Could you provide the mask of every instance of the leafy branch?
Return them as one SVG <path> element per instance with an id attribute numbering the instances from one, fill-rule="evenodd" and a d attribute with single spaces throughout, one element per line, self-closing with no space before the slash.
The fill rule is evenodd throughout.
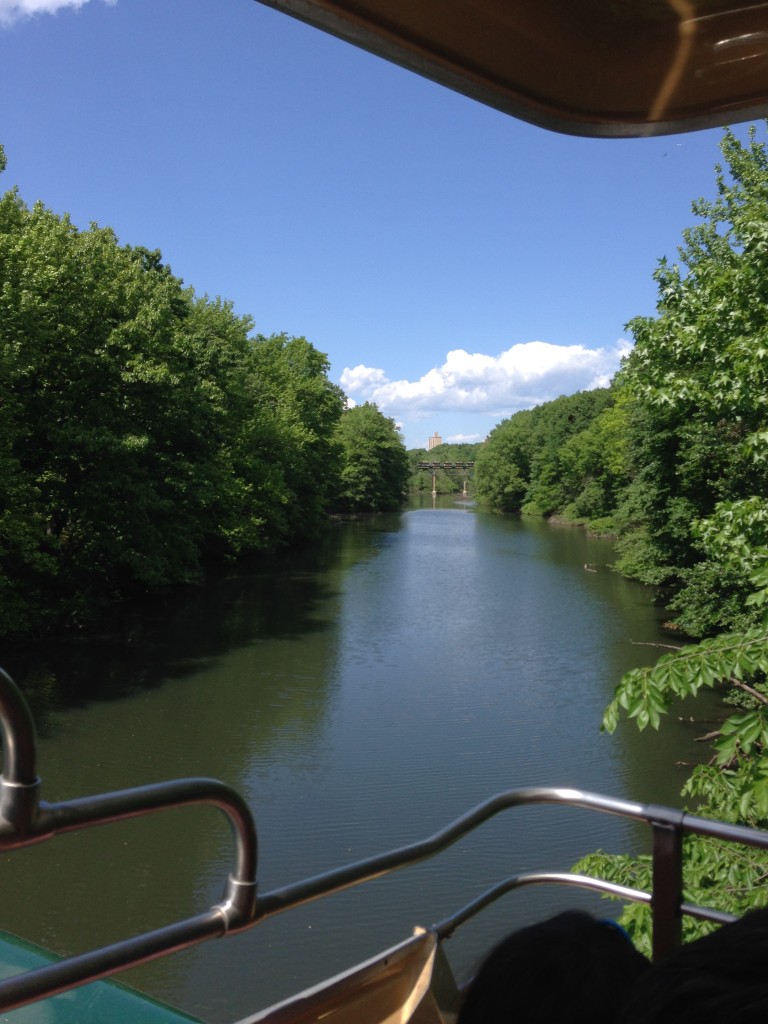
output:
<path id="1" fill-rule="evenodd" d="M 611 733 L 615 731 L 622 711 L 635 720 L 639 729 L 644 730 L 648 725 L 658 730 L 661 715 L 668 712 L 674 698 L 681 699 L 695 695 L 704 687 L 712 688 L 717 684 L 729 684 L 748 693 L 763 705 L 768 705 L 768 697 L 746 681 L 759 673 L 768 674 L 768 626 L 762 625 L 746 632 L 722 635 L 662 656 L 654 666 L 632 669 L 623 676 L 616 689 L 614 698 L 604 713 L 602 729 Z"/>

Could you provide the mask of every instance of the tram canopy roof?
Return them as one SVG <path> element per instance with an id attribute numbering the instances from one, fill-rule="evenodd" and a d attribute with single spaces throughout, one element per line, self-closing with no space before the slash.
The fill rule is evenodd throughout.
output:
<path id="1" fill-rule="evenodd" d="M 267 4 L 504 112 L 549 129 L 584 136 L 621 137 L 667 134 L 735 123 L 768 114 L 768 3 L 763 0 L 260 0 Z"/>

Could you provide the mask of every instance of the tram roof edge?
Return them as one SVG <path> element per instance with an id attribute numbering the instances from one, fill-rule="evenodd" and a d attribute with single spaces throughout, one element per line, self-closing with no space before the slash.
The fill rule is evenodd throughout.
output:
<path id="1" fill-rule="evenodd" d="M 526 0 L 257 0 L 508 114 L 547 129 L 575 135 L 607 138 L 663 135 L 731 124 L 768 115 L 768 3 L 761 0 Z"/>

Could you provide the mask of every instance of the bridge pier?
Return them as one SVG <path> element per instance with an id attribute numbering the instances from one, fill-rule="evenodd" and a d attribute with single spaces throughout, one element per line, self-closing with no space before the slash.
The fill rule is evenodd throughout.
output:
<path id="1" fill-rule="evenodd" d="M 437 496 L 437 486 L 436 479 L 438 470 L 464 470 L 462 477 L 463 482 L 462 497 L 468 497 L 468 475 L 467 470 L 471 470 L 474 466 L 474 461 L 468 462 L 418 462 L 417 468 L 431 471 L 432 481 L 432 496 L 434 500 Z"/>

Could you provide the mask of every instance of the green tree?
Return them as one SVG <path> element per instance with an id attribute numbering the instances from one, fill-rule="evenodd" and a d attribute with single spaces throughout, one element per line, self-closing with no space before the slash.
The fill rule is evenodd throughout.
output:
<path id="1" fill-rule="evenodd" d="M 701 590 L 717 579 L 720 568 L 714 549 L 703 544 L 698 523 L 713 515 L 721 502 L 733 503 L 766 493 L 768 461 L 765 398 L 768 390 L 768 158 L 754 128 L 744 145 L 728 130 L 720 144 L 727 169 L 716 168 L 716 199 L 695 201 L 693 211 L 703 221 L 685 232 L 679 266 L 662 259 L 655 275 L 659 294 L 656 317 L 639 317 L 629 323 L 637 342 L 622 372 L 622 383 L 634 398 L 627 434 L 628 458 L 635 486 L 627 492 L 625 507 L 618 513 L 628 524 L 618 567 L 644 581 L 682 587 L 675 606 L 699 606 L 698 614 L 689 616 L 686 627 L 699 636 L 730 625 L 721 615 L 706 615 Z"/>
<path id="2" fill-rule="evenodd" d="M 235 316 L 230 303 L 196 297 L 162 262 L 159 252 L 119 245 L 113 231 L 93 225 L 83 232 L 39 203 L 29 209 L 13 189 L 0 198 L 0 628 L 6 635 L 89 618 L 99 607 L 149 590 L 196 579 L 208 559 L 229 558 L 315 534 L 323 525 L 339 471 L 339 446 L 333 434 L 344 404 L 341 390 L 327 379 L 328 360 L 303 338 L 251 336 L 251 318 Z"/>
<path id="3" fill-rule="evenodd" d="M 627 403 L 621 393 L 617 391 L 615 404 L 608 406 L 581 431 L 568 438 L 558 452 L 558 460 L 563 496 L 569 499 L 562 509 L 563 516 L 569 520 L 586 523 L 592 529 L 615 530 L 614 512 L 629 481 L 626 446 L 627 416 Z"/>
<path id="4" fill-rule="evenodd" d="M 606 419 L 602 435 L 596 434 L 591 442 L 583 439 L 580 447 L 576 439 L 588 432 L 598 417 L 612 406 L 615 397 L 610 389 L 597 389 L 560 397 L 529 410 L 518 412 L 493 430 L 478 456 L 476 469 L 477 491 L 480 500 L 499 511 L 548 516 L 563 513 L 579 496 L 590 517 L 605 516 L 608 510 L 603 506 L 613 498 L 616 482 L 609 479 L 611 472 L 598 461 L 600 442 L 617 437 L 615 427 Z M 603 462 L 614 464 L 617 458 L 603 451 Z"/>
<path id="5" fill-rule="evenodd" d="M 118 246 L 111 230 L 92 227 L 83 233 L 39 204 L 29 211 L 11 194 L 4 199 L 5 213 L 15 205 L 14 223 L 0 235 L 0 336 L 5 384 L 14 395 L 10 450 L 22 470 L 35 507 L 26 509 L 38 525 L 40 552 L 55 555 L 60 595 L 75 611 L 99 592 L 118 593 L 130 582 L 143 585 L 187 579 L 194 573 L 198 540 L 197 503 L 189 464 L 198 457 L 201 443 L 190 398 L 195 386 L 194 365 L 177 341 L 178 324 L 188 308 L 180 284 L 159 262 L 157 255 Z"/>
<path id="6" fill-rule="evenodd" d="M 727 130 L 720 146 L 728 169 L 717 168 L 717 199 L 694 203 L 694 210 L 705 222 L 687 231 L 680 255 L 687 272 L 662 260 L 656 275 L 659 288 L 658 317 L 633 320 L 636 345 L 623 373 L 623 382 L 634 398 L 627 439 L 636 475 L 627 495 L 634 509 L 637 562 L 657 579 L 682 578 L 683 584 L 674 601 L 689 632 L 715 635 L 661 658 L 655 666 L 624 675 L 604 716 L 604 728 L 613 731 L 624 713 L 641 728 L 655 727 L 676 702 L 696 695 L 704 687 L 716 687 L 736 710 L 707 738 L 714 742 L 711 760 L 695 769 L 682 792 L 703 815 L 765 828 L 768 824 L 768 534 L 766 396 L 768 392 L 768 157 L 753 128 L 745 145 Z M 767 855 L 746 849 L 735 854 L 704 838 L 687 839 L 686 899 L 737 913 L 766 904 Z M 607 878 L 648 886 L 648 859 L 596 854 L 580 866 L 600 870 Z M 639 942 L 647 941 L 648 922 L 646 908 L 632 907 L 624 917 Z M 689 937 L 699 926 L 687 923 Z"/>
<path id="7" fill-rule="evenodd" d="M 563 396 L 535 408 L 532 413 L 530 482 L 523 509 L 527 513 L 547 516 L 562 513 L 566 506 L 584 486 L 584 480 L 573 481 L 568 488 L 562 458 L 563 450 L 568 443 L 589 429 L 596 417 L 613 403 L 613 393 L 608 389 L 602 388 Z M 589 472 L 585 464 L 584 475 Z"/>
<path id="8" fill-rule="evenodd" d="M 336 437 L 341 447 L 341 466 L 339 490 L 334 504 L 337 509 L 344 511 L 380 511 L 396 509 L 402 502 L 410 471 L 408 456 L 395 421 L 383 415 L 375 404 L 367 402 L 345 411 L 337 427 Z"/>
<path id="9" fill-rule="evenodd" d="M 268 337 L 256 335 L 252 350 L 254 373 L 254 417 L 249 427 L 254 451 L 258 450 L 263 478 L 253 483 L 259 488 L 264 514 L 275 522 L 270 538 L 276 543 L 317 536 L 326 524 L 328 509 L 334 497 L 340 465 L 336 428 L 343 411 L 345 399 L 342 390 L 328 379 L 329 363 L 327 357 L 304 338 L 279 334 Z M 274 515 L 276 501 L 280 508 L 279 515 Z"/>
<path id="10" fill-rule="evenodd" d="M 0 344 L 0 539 L 0 621 L 9 632 L 24 632 L 30 628 L 32 621 L 31 608 L 42 604 L 40 593 L 46 582 L 55 577 L 56 567 L 55 559 L 46 545 L 38 510 L 39 497 L 35 483 L 25 471 L 21 458 L 24 448 L 24 439 L 21 426 L 23 399 L 15 390 L 13 375 L 16 358 L 14 351 Z M 17 235 L 23 228 L 26 210 L 16 191 L 12 189 L 0 198 L 0 297 L 5 291 L 6 241 Z M 7 166 L 4 150 L 0 146 L 0 172 Z"/>
<path id="11" fill-rule="evenodd" d="M 518 512 L 521 508 L 529 487 L 532 452 L 532 411 L 522 411 L 499 424 L 491 433 L 476 459 L 475 474 L 477 495 L 480 501 L 501 512 Z"/>

